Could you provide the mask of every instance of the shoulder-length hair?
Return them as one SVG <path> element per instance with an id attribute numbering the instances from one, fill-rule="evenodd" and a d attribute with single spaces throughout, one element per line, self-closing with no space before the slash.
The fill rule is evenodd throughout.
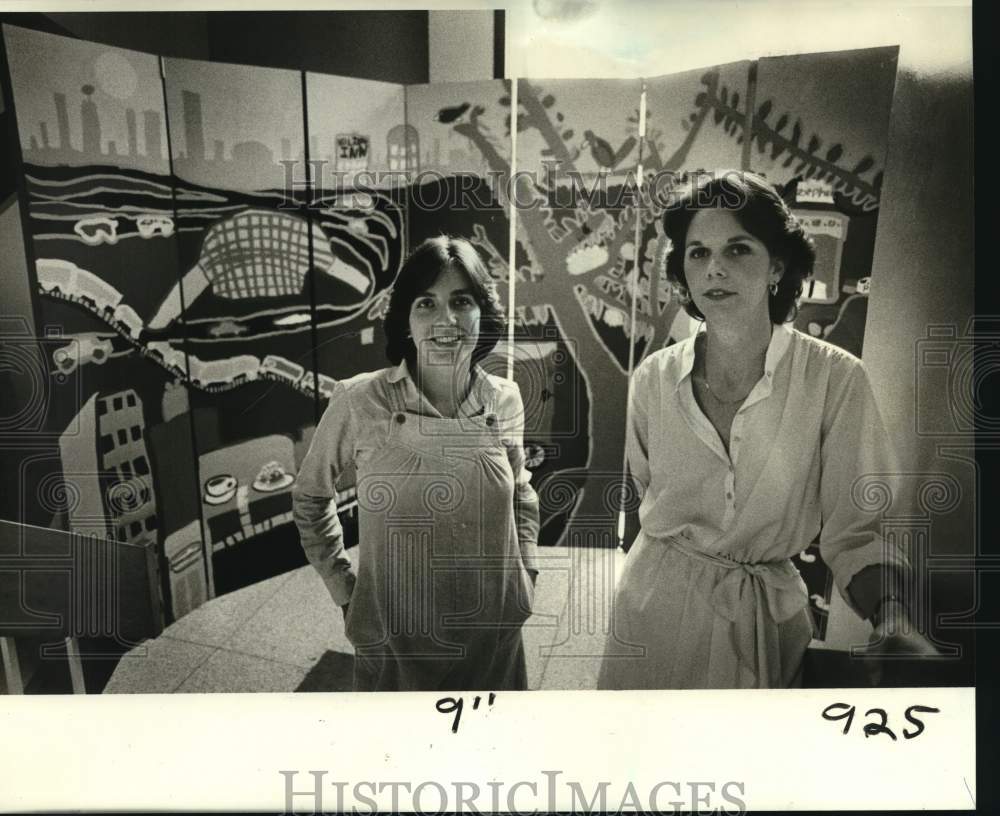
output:
<path id="1" fill-rule="evenodd" d="M 669 243 L 666 265 L 666 277 L 674 289 L 687 296 L 683 305 L 688 314 L 695 319 L 704 320 L 704 316 L 690 297 L 684 269 L 686 235 L 695 214 L 702 209 L 724 209 L 730 211 L 746 231 L 764 244 L 772 258 L 782 261 L 783 272 L 775 294 L 769 294 L 769 313 L 772 323 L 786 323 L 797 315 L 797 300 L 801 296 L 803 281 L 812 274 L 815 260 L 814 244 L 776 189 L 761 176 L 747 171 L 730 170 L 706 176 L 702 174 L 681 190 L 679 195 L 672 200 L 663 217 L 663 229 Z"/>
<path id="2" fill-rule="evenodd" d="M 410 310 L 415 299 L 433 285 L 441 273 L 450 268 L 463 273 L 468 280 L 474 297 L 480 309 L 479 338 L 470 362 L 474 365 L 491 352 L 506 331 L 506 319 L 495 282 L 472 244 L 464 238 L 441 235 L 424 241 L 415 248 L 404 263 L 393 286 L 384 323 L 387 357 L 392 364 L 399 364 L 404 358 L 412 368 L 416 357 L 416 347 L 409 335 Z"/>

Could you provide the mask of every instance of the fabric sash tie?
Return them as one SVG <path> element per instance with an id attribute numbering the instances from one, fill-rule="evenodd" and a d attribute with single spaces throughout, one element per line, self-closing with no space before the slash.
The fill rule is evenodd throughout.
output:
<path id="1" fill-rule="evenodd" d="M 664 541 L 688 556 L 724 571 L 711 593 L 711 602 L 715 612 L 731 623 L 734 645 L 739 661 L 754 673 L 757 687 L 770 687 L 781 681 L 780 651 L 767 645 L 777 642 L 779 624 L 786 622 L 808 607 L 808 590 L 798 571 L 790 559 L 755 562 L 743 562 L 695 548 L 683 538 L 673 537 Z"/>

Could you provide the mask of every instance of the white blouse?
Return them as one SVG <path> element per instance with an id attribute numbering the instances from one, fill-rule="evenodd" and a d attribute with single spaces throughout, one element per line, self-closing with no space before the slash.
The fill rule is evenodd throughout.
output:
<path id="1" fill-rule="evenodd" d="M 765 358 L 765 372 L 736 413 L 731 429 L 729 453 L 694 398 L 691 375 L 695 351 L 695 336 L 650 355 L 637 367 L 631 382 L 632 400 L 626 447 L 631 473 L 645 491 L 638 513 L 643 531 L 654 538 L 683 536 L 699 549 L 717 552 L 740 561 L 756 562 L 783 559 L 801 552 L 820 534 L 819 549 L 847 603 L 854 604 L 846 589 L 852 577 L 867 565 L 884 564 L 906 565 L 905 556 L 880 535 L 880 516 L 866 510 L 856 481 L 865 476 L 888 482 L 893 479 L 893 456 L 864 365 L 850 353 L 784 325 L 775 325 Z"/>
<path id="2" fill-rule="evenodd" d="M 641 530 L 630 551 L 615 596 L 615 629 L 608 641 L 599 679 L 601 688 L 772 687 L 794 685 L 811 632 L 806 587 L 790 559 L 819 536 L 819 549 L 846 601 L 862 615 L 847 588 L 854 575 L 867 566 L 881 564 L 906 568 L 904 553 L 883 538 L 871 491 L 893 480 L 893 456 L 862 362 L 837 347 L 781 324 L 774 327 L 765 358 L 765 372 L 739 408 L 731 425 L 729 452 L 694 398 L 691 375 L 695 357 L 695 336 L 652 354 L 638 366 L 630 383 L 631 408 L 626 441 L 629 466 L 642 494 L 639 512 Z"/>

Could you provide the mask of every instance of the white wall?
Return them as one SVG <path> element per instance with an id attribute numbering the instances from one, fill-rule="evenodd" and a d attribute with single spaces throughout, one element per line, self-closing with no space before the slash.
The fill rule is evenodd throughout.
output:
<path id="1" fill-rule="evenodd" d="M 492 10 L 433 11 L 429 11 L 429 82 L 434 83 L 493 79 L 494 62 L 494 14 Z"/>

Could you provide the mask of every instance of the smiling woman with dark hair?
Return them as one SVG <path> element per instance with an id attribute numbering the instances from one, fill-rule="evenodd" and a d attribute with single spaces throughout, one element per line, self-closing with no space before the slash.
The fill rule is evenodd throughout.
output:
<path id="1" fill-rule="evenodd" d="M 478 341 L 472 351 L 469 363 L 474 367 L 493 349 L 504 333 L 506 322 L 495 283 L 473 246 L 465 240 L 440 237 L 427 240 L 414 250 L 393 287 L 384 321 L 384 329 L 387 341 L 386 356 L 391 363 L 398 365 L 405 359 L 411 368 L 416 364 L 416 345 L 411 335 L 410 322 L 411 306 L 420 294 L 435 282 L 443 269 L 452 267 L 464 274 L 471 294 L 478 307 Z"/>
<path id="2" fill-rule="evenodd" d="M 892 453 L 865 369 L 852 354 L 790 328 L 804 279 L 812 273 L 814 251 L 808 237 L 776 190 L 760 176 L 732 171 L 689 185 L 665 213 L 663 226 L 668 252 L 665 272 L 682 306 L 704 325 L 694 336 L 647 356 L 631 379 L 627 452 L 629 467 L 643 494 L 639 510 L 640 532 L 629 553 L 614 599 L 615 620 L 598 681 L 602 688 L 786 687 L 799 684 L 804 654 L 813 633 L 806 588 L 790 558 L 819 537 L 819 549 L 847 603 L 876 626 L 872 638 L 882 654 L 929 655 L 934 648 L 913 630 L 901 592 L 908 563 L 900 549 L 880 535 L 880 519 L 852 495 L 859 477 L 892 473 Z"/>
<path id="3" fill-rule="evenodd" d="M 503 334 L 505 321 L 494 282 L 469 241 L 443 236 L 423 242 L 406 260 L 394 285 L 385 322 L 387 356 L 394 366 L 339 382 L 317 429 L 294 488 L 294 515 L 307 556 L 344 612 L 346 632 L 356 651 L 354 685 L 356 690 L 524 689 L 527 679 L 520 627 L 530 614 L 536 576 L 537 499 L 524 466 L 522 400 L 516 384 L 486 373 L 479 365 Z M 359 549 L 356 569 L 346 555 L 334 500 L 336 479 L 347 470 L 356 471 L 359 517 Z"/>

